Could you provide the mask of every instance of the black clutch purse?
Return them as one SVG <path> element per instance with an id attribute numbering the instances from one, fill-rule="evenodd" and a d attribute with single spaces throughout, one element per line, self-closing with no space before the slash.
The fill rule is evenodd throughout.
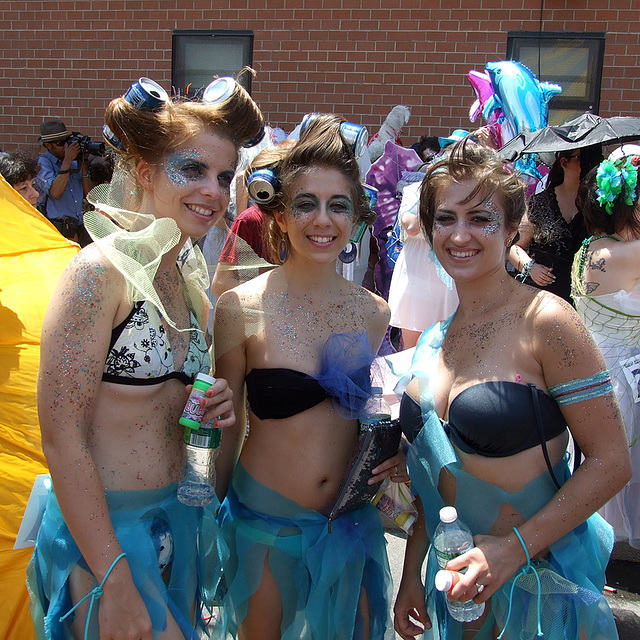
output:
<path id="1" fill-rule="evenodd" d="M 341 515 L 364 507 L 378 491 L 380 483 L 370 485 L 366 484 L 371 475 L 371 470 L 379 464 L 395 455 L 398 451 L 401 437 L 400 421 L 396 420 L 383 420 L 369 424 L 360 436 L 360 440 L 355 452 L 348 465 L 335 501 L 328 516 L 329 524 L 327 524 L 331 533 L 331 522 Z"/>

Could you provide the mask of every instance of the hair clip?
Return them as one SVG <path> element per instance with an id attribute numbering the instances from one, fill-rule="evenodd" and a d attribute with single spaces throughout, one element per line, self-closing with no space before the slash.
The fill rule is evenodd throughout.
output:
<path id="1" fill-rule="evenodd" d="M 618 161 L 611 161 L 607 159 L 600 163 L 597 170 L 596 177 L 597 187 L 596 191 L 598 204 L 603 207 L 608 214 L 612 216 L 615 201 L 622 193 L 624 200 L 624 204 L 633 205 L 636 198 L 637 174 L 637 168 L 633 165 L 631 157 L 626 157 Z"/>

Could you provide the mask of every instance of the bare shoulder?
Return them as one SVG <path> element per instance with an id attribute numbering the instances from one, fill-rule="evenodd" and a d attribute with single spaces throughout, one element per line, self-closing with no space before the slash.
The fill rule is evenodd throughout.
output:
<path id="1" fill-rule="evenodd" d="M 568 302 L 548 292 L 540 291 L 533 297 L 526 313 L 532 325 L 534 351 L 542 366 L 545 376 L 549 384 L 554 384 L 557 379 L 566 379 L 566 374 L 573 372 L 574 377 L 586 377 L 604 368 L 604 362 L 600 352 L 576 311 Z"/>

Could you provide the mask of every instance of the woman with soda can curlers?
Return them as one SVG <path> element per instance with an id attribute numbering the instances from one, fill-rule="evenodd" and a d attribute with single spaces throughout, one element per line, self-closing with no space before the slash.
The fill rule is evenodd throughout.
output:
<path id="1" fill-rule="evenodd" d="M 217 374 L 227 379 L 232 390 L 237 424 L 223 432 L 216 476 L 222 504 L 219 518 L 222 534 L 231 554 L 224 570 L 227 589 L 224 604 L 234 638 L 294 639 L 383 638 L 390 629 L 388 618 L 390 577 L 379 513 L 371 504 L 333 517 L 341 483 L 359 441 L 358 416 L 371 390 L 370 368 L 388 325 L 389 311 L 384 300 L 338 275 L 335 263 L 359 223 L 372 224 L 374 216 L 360 180 L 358 165 L 352 146 L 341 131 L 342 118 L 334 115 L 315 115 L 291 150 L 266 173 L 252 174 L 247 187 L 268 220 L 270 249 L 280 266 L 224 293 L 217 302 L 214 329 Z M 403 458 L 396 448 L 389 458 L 367 473 L 363 483 L 375 484 L 390 476 L 395 481 L 406 480 Z M 249 432 L 245 439 L 245 394 L 248 400 Z"/>
<path id="2" fill-rule="evenodd" d="M 203 620 L 220 576 L 215 503 L 205 508 L 182 505 L 176 495 L 184 456 L 183 429 L 178 423 L 196 374 L 211 372 L 210 354 L 204 331 L 209 311 L 205 293 L 209 280 L 203 258 L 190 239 L 204 236 L 226 211 L 240 146 L 254 138 L 264 126 L 260 111 L 246 91 L 232 79 L 214 80 L 214 89 L 222 83 L 229 92 L 210 102 L 173 102 L 155 82 L 142 77 L 127 93 L 109 103 L 105 115 L 105 140 L 118 151 L 119 162 L 110 183 L 97 186 L 88 197 L 96 209 L 87 213 L 84 221 L 95 242 L 78 253 L 68 266 L 51 301 L 43 326 L 38 401 L 43 446 L 53 483 L 28 575 L 37 632 L 42 638 L 202 638 L 223 634 L 223 627 Z M 218 377 L 203 398 L 204 419 L 222 428 L 235 423 L 230 389 L 225 380 Z"/>

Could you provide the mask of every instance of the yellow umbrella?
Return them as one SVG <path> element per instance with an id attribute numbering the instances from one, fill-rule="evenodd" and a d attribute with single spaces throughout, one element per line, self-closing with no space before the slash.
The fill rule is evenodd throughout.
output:
<path id="1" fill-rule="evenodd" d="M 23 640 L 34 636 L 29 610 L 28 596 L 25 584 L 26 570 L 33 549 L 13 549 L 24 511 L 36 475 L 47 472 L 45 459 L 42 453 L 36 402 L 36 382 L 39 364 L 40 333 L 43 317 L 62 270 L 79 249 L 77 245 L 63 238 L 53 226 L 0 177 L 0 601 L 3 605 L 0 620 L 0 638 L 7 640 Z"/>

